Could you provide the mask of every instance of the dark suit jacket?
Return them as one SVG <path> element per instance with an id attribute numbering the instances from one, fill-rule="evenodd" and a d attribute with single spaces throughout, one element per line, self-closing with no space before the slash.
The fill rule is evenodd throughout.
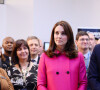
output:
<path id="1" fill-rule="evenodd" d="M 39 64 L 40 56 L 38 56 L 38 59 L 37 64 Z"/>
<path id="2" fill-rule="evenodd" d="M 36 63 L 38 65 L 39 64 L 40 56 L 38 56 L 38 59 Z M 35 62 L 35 60 L 31 60 L 31 62 Z"/>
<path id="3" fill-rule="evenodd" d="M 11 66 L 10 63 L 9 56 L 6 56 L 4 53 L 3 55 L 5 60 L 2 59 L 2 68 L 5 70 L 9 69 L 7 68 Z M 13 61 L 11 59 L 11 64 L 14 65 Z"/>
<path id="4" fill-rule="evenodd" d="M 88 78 L 88 83 L 91 89 L 92 90 L 100 90 L 100 44 L 99 44 L 97 45 L 96 45 L 91 56 L 90 61 L 89 69 Z"/>

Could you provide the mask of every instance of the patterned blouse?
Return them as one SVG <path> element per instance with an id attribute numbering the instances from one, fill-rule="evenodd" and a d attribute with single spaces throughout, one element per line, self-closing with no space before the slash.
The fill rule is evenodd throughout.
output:
<path id="1" fill-rule="evenodd" d="M 9 69 L 7 71 L 8 75 L 11 80 L 12 84 L 14 85 L 14 89 L 17 90 L 38 90 L 36 89 L 37 83 L 37 72 L 38 66 L 37 65 L 33 65 L 31 69 L 27 72 L 26 76 L 26 80 L 25 84 L 24 81 L 22 73 L 14 66 L 9 67 Z"/>

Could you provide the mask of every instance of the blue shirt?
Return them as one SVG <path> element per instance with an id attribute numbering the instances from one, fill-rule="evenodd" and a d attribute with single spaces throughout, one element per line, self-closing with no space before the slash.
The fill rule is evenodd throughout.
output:
<path id="1" fill-rule="evenodd" d="M 91 55 L 91 52 L 89 51 L 85 54 L 84 55 L 84 59 L 86 68 L 86 72 L 89 66 L 90 59 Z"/>

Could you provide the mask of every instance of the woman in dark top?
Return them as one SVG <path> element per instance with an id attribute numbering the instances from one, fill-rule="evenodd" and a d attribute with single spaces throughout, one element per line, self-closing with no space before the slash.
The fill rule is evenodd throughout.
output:
<path id="1" fill-rule="evenodd" d="M 37 74 L 37 66 L 36 66 L 31 62 L 29 61 L 31 60 L 30 57 L 30 53 L 29 48 L 26 41 L 22 39 L 18 40 L 14 43 L 14 45 L 12 53 L 12 59 L 15 65 L 10 67 L 7 71 L 9 77 L 10 77 L 12 84 L 13 82 L 14 88 L 16 90 L 36 90 Z"/>

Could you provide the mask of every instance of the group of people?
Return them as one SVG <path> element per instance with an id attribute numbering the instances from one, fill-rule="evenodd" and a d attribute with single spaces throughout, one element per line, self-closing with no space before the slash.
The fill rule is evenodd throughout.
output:
<path id="1" fill-rule="evenodd" d="M 51 33 L 50 44 L 48 50 L 43 52 L 43 46 L 38 38 L 34 36 L 30 36 L 26 39 L 28 40 L 20 39 L 14 41 L 14 39 L 10 37 L 4 38 L 2 46 L 0 49 L 0 54 L 1 58 L 0 63 L 1 68 L 5 73 L 7 75 L 2 75 L 0 71 L 1 76 L 0 78 L 8 81 L 9 83 L 5 86 L 7 87 L 11 90 L 100 90 L 100 84 L 99 86 L 100 80 L 100 67 L 99 62 L 100 64 L 100 58 L 99 54 L 100 50 L 100 44 L 96 45 L 94 36 L 90 33 L 87 33 L 83 31 L 78 32 L 76 36 L 76 40 L 74 40 L 73 32 L 71 27 L 69 23 L 65 21 L 58 21 L 54 26 Z M 4 50 L 4 54 L 3 55 L 1 51 L 1 50 L 3 46 Z M 0 89 L 3 90 L 9 90 L 7 89 Z M 2 83 L 0 87 L 3 87 Z"/>
<path id="2" fill-rule="evenodd" d="M 3 43 L 1 48 L 0 47 L 1 56 L 0 54 L 1 58 L 1 61 L 0 59 L 1 63 L 0 64 L 1 64 L 1 68 L 2 68 L 7 72 L 9 79 L 13 85 L 14 90 L 38 90 L 36 89 L 37 85 L 37 72 L 40 56 L 43 51 L 43 46 L 41 42 L 40 44 L 40 41 L 37 37 L 33 36 L 31 36 L 26 39 L 28 40 L 20 39 L 19 39 L 15 41 L 14 40 L 12 37 L 7 37 L 3 39 Z M 3 46 L 4 52 L 4 54 L 2 54 L 2 48 Z M 3 90 L 7 90 L 9 89 L 1 89 Z M 13 90 L 12 88 L 10 89 L 9 90 Z M 4 76 L 3 74 L 2 76 Z"/>

